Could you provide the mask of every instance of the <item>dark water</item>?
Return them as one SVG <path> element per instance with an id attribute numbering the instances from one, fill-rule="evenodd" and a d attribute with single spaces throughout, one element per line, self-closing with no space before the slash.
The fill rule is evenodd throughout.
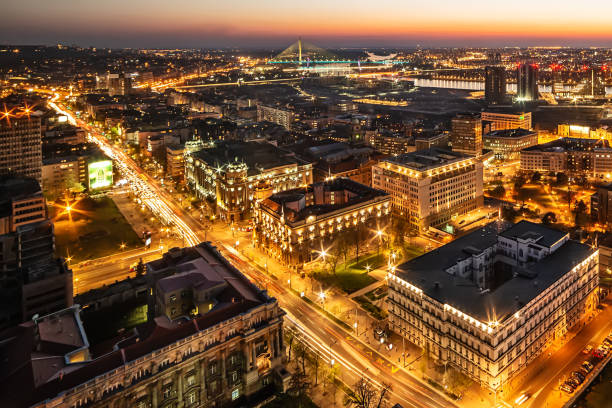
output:
<path id="1" fill-rule="evenodd" d="M 600 375 L 591 385 L 590 389 L 586 392 L 583 395 L 574 406 L 578 408 L 612 408 L 612 364 L 608 364 L 605 370 Z"/>

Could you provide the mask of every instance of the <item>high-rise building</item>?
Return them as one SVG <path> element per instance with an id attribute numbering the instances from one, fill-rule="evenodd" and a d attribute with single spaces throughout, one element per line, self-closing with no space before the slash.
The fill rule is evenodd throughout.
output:
<path id="1" fill-rule="evenodd" d="M 482 120 L 479 114 L 460 114 L 452 119 L 451 143 L 453 151 L 464 153 L 471 155 L 478 156 L 482 154 L 483 143 L 482 136 Z"/>
<path id="2" fill-rule="evenodd" d="M 0 200 L 0 329 L 22 322 L 36 314 L 43 315 L 72 305 L 72 274 L 62 259 L 56 259 L 54 255 L 55 246 L 53 225 L 48 218 L 45 203 L 40 186 L 35 179 L 7 176 L 3 176 L 0 180 L 0 189 L 3 193 Z"/>
<path id="3" fill-rule="evenodd" d="M 488 104 L 501 104 L 504 102 L 506 95 L 506 83 L 505 68 L 502 66 L 487 66 L 485 69 L 485 99 Z"/>
<path id="4" fill-rule="evenodd" d="M 41 124 L 40 115 L 27 113 L 15 106 L 12 111 L 0 112 L 0 175 L 9 174 L 33 178 L 40 183 L 41 179 L 42 157 Z"/>
<path id="5" fill-rule="evenodd" d="M 539 99 L 538 82 L 538 66 L 535 64 L 530 64 L 522 63 L 517 69 L 517 100 L 522 102 L 527 101 L 535 101 Z"/>
<path id="6" fill-rule="evenodd" d="M 419 231 L 427 230 L 430 226 L 443 227 L 450 222 L 453 216 L 465 214 L 483 205 L 483 161 L 464 154 L 439 148 L 433 148 L 386 159 L 373 166 L 372 187 L 388 192 L 392 197 L 392 209 L 396 215 L 407 220 L 411 229 Z"/>

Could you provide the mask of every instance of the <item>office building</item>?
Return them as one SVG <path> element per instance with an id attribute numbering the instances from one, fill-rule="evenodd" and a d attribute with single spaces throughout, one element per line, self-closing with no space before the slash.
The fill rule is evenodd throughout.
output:
<path id="1" fill-rule="evenodd" d="M 538 80 L 538 66 L 534 64 L 529 64 L 523 63 L 518 66 L 517 71 L 517 101 L 524 102 L 536 101 L 539 99 Z"/>
<path id="2" fill-rule="evenodd" d="M 275 194 L 256 203 L 253 216 L 254 230 L 253 234 L 256 245 L 263 249 L 272 257 L 290 266 L 300 267 L 304 264 L 320 258 L 322 250 L 330 251 L 337 242 L 339 234 L 348 234 L 351 238 L 358 237 L 364 246 L 388 225 L 391 211 L 391 196 L 383 191 L 374 189 L 345 178 L 337 178 L 330 181 L 312 184 L 305 188 L 290 190 Z"/>
<path id="3" fill-rule="evenodd" d="M 29 178 L 2 176 L 0 180 L 0 191 L 4 192 L 0 198 L 0 294 L 0 329 L 12 326 L 31 318 L 35 314 L 46 314 L 66 307 L 72 304 L 72 274 L 62 259 L 56 259 L 54 253 L 55 247 L 53 223 L 48 219 L 45 201 L 40 186 L 36 180 Z"/>
<path id="4" fill-rule="evenodd" d="M 500 160 L 519 160 L 521 150 L 538 144 L 538 136 L 537 132 L 524 129 L 508 129 L 490 132 L 484 136 L 484 148 L 493 152 L 495 159 Z"/>
<path id="5" fill-rule="evenodd" d="M 415 151 L 415 146 L 414 139 L 411 137 L 401 133 L 395 133 L 383 128 L 382 130 L 370 131 L 366 132 L 366 143 L 377 151 L 385 155 L 398 155 Z"/>
<path id="6" fill-rule="evenodd" d="M 520 167 L 522 171 L 556 172 L 563 171 L 571 175 L 580 175 L 591 176 L 608 179 L 612 176 L 612 151 L 607 140 L 569 138 L 565 137 L 543 144 L 536 145 L 522 150 L 520 154 Z"/>
<path id="7" fill-rule="evenodd" d="M 173 144 L 166 146 L 166 165 L 167 169 L 166 172 L 167 176 L 177 180 L 181 180 L 184 178 L 185 166 L 185 148 L 183 145 Z"/>
<path id="8" fill-rule="evenodd" d="M 593 222 L 600 223 L 605 225 L 612 221 L 612 183 L 608 183 L 608 184 L 598 187 L 595 193 L 592 194 L 590 200 L 590 205 L 591 209 L 590 212 Z"/>
<path id="9" fill-rule="evenodd" d="M 483 132 L 482 125 L 482 120 L 479 114 L 460 114 L 452 119 L 452 128 L 450 138 L 453 151 L 475 156 L 480 156 L 482 153 L 483 144 L 482 137 Z"/>
<path id="10" fill-rule="evenodd" d="M 20 176 L 29 177 L 41 182 L 42 151 L 41 130 L 41 119 L 38 113 L 27 114 L 23 113 L 12 113 L 5 115 L 0 112 L 0 175 L 9 174 Z M 13 109 L 17 111 L 17 106 Z"/>
<path id="11" fill-rule="evenodd" d="M 278 124 L 282 126 L 286 129 L 291 130 L 295 121 L 295 112 L 286 107 L 278 106 L 269 106 L 261 104 L 257 104 L 257 122 L 265 121 L 274 123 Z"/>
<path id="12" fill-rule="evenodd" d="M 373 166 L 372 187 L 388 192 L 392 197 L 392 207 L 395 214 L 407 220 L 411 228 L 420 232 L 425 231 L 430 227 L 444 227 L 454 216 L 465 214 L 483 205 L 483 164 L 477 158 L 453 151 L 437 148 L 433 148 L 386 159 Z"/>
<path id="13" fill-rule="evenodd" d="M 523 129 L 528 130 L 532 129 L 532 116 L 531 112 L 504 112 L 486 111 L 481 113 L 482 122 L 490 124 L 491 131 L 511 129 Z"/>
<path id="14" fill-rule="evenodd" d="M 506 74 L 504 66 L 487 66 L 485 69 L 485 99 L 488 104 L 502 104 L 505 102 L 506 94 Z"/>
<path id="15" fill-rule="evenodd" d="M 185 165 L 186 179 L 188 184 L 199 198 L 214 201 L 220 217 L 228 222 L 237 221 L 248 217 L 254 201 L 278 192 L 305 186 L 312 183 L 313 177 L 311 164 L 297 158 L 291 153 L 268 143 L 250 142 L 220 142 L 214 147 L 206 148 L 191 154 L 187 157 Z"/>
<path id="16" fill-rule="evenodd" d="M 62 143 L 46 146 L 43 156 L 42 175 L 42 186 L 45 193 L 56 197 L 70 190 L 75 191 L 79 191 L 89 188 L 89 165 L 98 161 L 105 160 L 106 158 L 96 145 L 91 143 L 69 144 Z"/>
<path id="17" fill-rule="evenodd" d="M 0 341 L 1 354 L 13 356 L 0 362 L 0 395 L 11 395 L 13 405 L 32 407 L 114 407 L 119 408 L 256 406 L 275 392 L 276 383 L 285 391 L 289 374 L 284 367 L 283 312 L 276 299 L 270 297 L 236 269 L 211 245 L 203 243 L 194 247 L 171 250 L 160 259 L 147 264 L 146 276 L 151 284 L 149 292 L 154 304 L 167 306 L 150 308 L 158 315 L 124 333 L 111 333 L 108 341 L 93 343 L 81 319 L 78 306 L 36 318 L 15 328 Z M 180 317 L 175 319 L 171 309 L 184 311 Z"/>
<path id="18" fill-rule="evenodd" d="M 388 298 L 389 328 L 409 341 L 421 347 L 439 364 L 449 365 L 494 392 L 501 390 L 550 346 L 561 341 L 566 334 L 589 314 L 594 312 L 598 304 L 598 251 L 590 246 L 570 239 L 568 233 L 554 230 L 539 224 L 522 221 L 507 228 L 497 221 L 426 254 L 391 269 L 388 276 L 389 293 Z"/>

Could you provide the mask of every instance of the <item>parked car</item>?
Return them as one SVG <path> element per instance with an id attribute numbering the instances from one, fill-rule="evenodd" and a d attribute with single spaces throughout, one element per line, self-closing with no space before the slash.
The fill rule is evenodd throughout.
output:
<path id="1" fill-rule="evenodd" d="M 581 384 L 585 379 L 585 375 L 582 373 L 578 371 L 575 371 L 571 373 L 571 377 L 575 379 Z"/>
<path id="2" fill-rule="evenodd" d="M 577 371 L 583 374 L 585 377 L 588 376 L 589 372 L 587 369 L 581 366 Z"/>
<path id="3" fill-rule="evenodd" d="M 586 369 L 589 373 L 590 372 L 593 370 L 594 366 L 588 361 L 584 361 L 582 365 L 582 367 Z"/>
<path id="4" fill-rule="evenodd" d="M 567 383 L 562 384 L 560 388 L 567 393 L 573 393 L 575 389 L 575 388 L 566 382 Z"/>
<path id="5" fill-rule="evenodd" d="M 576 379 L 572 378 L 568 378 L 566 381 L 566 384 L 568 384 L 572 386 L 573 388 L 577 388 L 580 384 L 579 383 Z"/>
<path id="6" fill-rule="evenodd" d="M 588 345 L 583 349 L 582 353 L 585 354 L 590 354 L 592 352 L 593 348 L 593 346 L 589 344 L 590 345 Z"/>

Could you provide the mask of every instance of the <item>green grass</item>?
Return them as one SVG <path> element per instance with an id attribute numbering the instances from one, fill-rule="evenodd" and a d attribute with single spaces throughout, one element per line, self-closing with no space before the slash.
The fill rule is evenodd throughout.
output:
<path id="1" fill-rule="evenodd" d="M 68 214 L 63 212 L 63 207 L 54 206 L 49 209 L 50 216 L 55 226 L 56 255 L 65 257 L 70 254 L 73 263 L 96 258 L 112 254 L 118 251 L 122 243 L 126 243 L 126 249 L 142 246 L 142 242 L 131 226 L 119 211 L 114 202 L 108 197 L 93 199 L 87 197 L 74 204 L 74 209 Z"/>
<path id="2" fill-rule="evenodd" d="M 383 265 L 385 261 L 384 255 L 376 253 L 360 257 L 359 261 L 353 260 L 337 265 L 335 274 L 330 272 L 328 267 L 324 270 L 318 270 L 313 273 L 313 277 L 327 286 L 334 286 L 339 288 L 349 294 L 361 289 L 377 281 L 369 275 L 366 267 L 369 266 L 371 271 Z"/>

